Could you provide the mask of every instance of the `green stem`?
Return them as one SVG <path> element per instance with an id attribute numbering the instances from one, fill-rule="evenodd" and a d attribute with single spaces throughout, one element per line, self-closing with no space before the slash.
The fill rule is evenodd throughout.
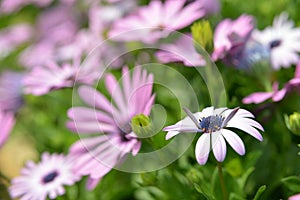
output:
<path id="1" fill-rule="evenodd" d="M 229 199 L 228 198 L 227 190 L 226 189 L 224 180 L 222 168 L 222 164 L 221 162 L 217 162 L 218 169 L 220 180 L 222 191 L 224 199 L 225 200 Z"/>

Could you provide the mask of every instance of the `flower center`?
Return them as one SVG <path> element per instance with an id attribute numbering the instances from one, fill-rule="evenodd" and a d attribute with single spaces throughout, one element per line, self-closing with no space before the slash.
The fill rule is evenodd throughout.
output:
<path id="1" fill-rule="evenodd" d="M 214 116 L 205 117 L 199 120 L 199 125 L 201 130 L 205 133 L 211 133 L 220 130 L 222 127 L 223 122 L 225 118 L 222 116 L 218 115 L 214 115 Z"/>
<path id="2" fill-rule="evenodd" d="M 270 49 L 276 48 L 277 47 L 281 45 L 282 41 L 278 39 L 277 40 L 273 40 L 270 44 L 269 47 L 270 45 Z"/>
<path id="3" fill-rule="evenodd" d="M 48 174 L 42 178 L 42 183 L 45 184 L 46 184 L 53 181 L 59 174 L 57 171 L 54 171 Z"/>

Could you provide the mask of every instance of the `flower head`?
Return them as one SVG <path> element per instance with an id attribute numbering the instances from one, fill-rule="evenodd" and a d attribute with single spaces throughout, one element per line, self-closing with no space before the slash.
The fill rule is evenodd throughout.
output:
<path id="1" fill-rule="evenodd" d="M 28 94 L 38 95 L 42 95 L 47 93 L 53 90 L 62 89 L 60 88 L 72 87 L 76 83 L 93 84 L 95 80 L 97 80 L 102 70 L 99 68 L 98 55 L 94 55 L 87 57 L 81 66 L 79 57 L 74 58 L 73 63 L 65 63 L 60 66 L 53 62 L 49 62 L 42 66 L 38 66 L 33 68 L 25 77 L 23 82 L 24 84 L 24 92 Z"/>
<path id="2" fill-rule="evenodd" d="M 220 22 L 217 26 L 215 31 L 214 40 L 214 51 L 212 56 L 214 60 L 221 59 L 223 59 L 226 55 L 227 54 L 234 49 L 238 48 L 243 47 L 245 43 L 248 39 L 254 27 L 254 20 L 252 16 L 247 15 L 243 15 L 238 18 L 239 19 L 234 20 L 226 19 Z"/>
<path id="3" fill-rule="evenodd" d="M 245 154 L 245 150 L 244 143 L 237 134 L 227 128 L 236 128 L 241 130 L 249 134 L 254 137 L 260 141 L 263 140 L 262 136 L 257 129 L 263 131 L 263 127 L 258 123 L 252 119 L 250 119 L 254 117 L 251 113 L 246 110 L 238 108 L 233 109 L 223 108 L 214 109 L 214 107 L 209 107 L 202 110 L 202 112 L 192 113 L 187 109 L 184 109 L 188 116 L 182 120 L 173 125 L 164 128 L 163 130 L 168 132 L 166 136 L 167 140 L 181 132 L 190 132 L 203 133 L 200 137 L 197 142 L 195 152 L 197 160 L 199 164 L 204 165 L 207 161 L 210 150 L 212 150 L 215 157 L 217 161 L 221 162 L 225 159 L 226 153 L 226 140 L 229 144 L 238 154 L 243 155 Z"/>
<path id="4" fill-rule="evenodd" d="M 139 141 L 137 135 L 133 130 L 131 123 L 133 118 L 138 115 L 149 116 L 154 100 L 154 95 L 152 95 L 153 76 L 147 74 L 147 72 L 139 67 L 135 67 L 131 78 L 128 68 L 124 67 L 122 75 L 122 88 L 112 74 L 108 74 L 105 78 L 106 87 L 112 99 L 112 103 L 103 95 L 92 88 L 85 86 L 79 88 L 79 95 L 85 103 L 91 107 L 77 107 L 71 108 L 68 112 L 68 116 L 72 119 L 66 124 L 69 129 L 81 135 L 95 134 L 94 135 L 80 140 L 73 145 L 70 150 L 70 154 L 76 158 L 74 166 L 75 173 L 81 175 L 89 175 L 88 188 L 91 189 L 95 187 L 100 179 L 112 169 L 116 165 L 122 161 L 128 153 L 137 154 L 141 146 L 141 141 Z"/>
<path id="5" fill-rule="evenodd" d="M 274 69 L 277 70 L 284 66 L 286 68 L 291 66 L 291 64 L 296 64 L 299 59 L 298 53 L 300 52 L 300 28 L 294 28 L 294 24 L 293 21 L 289 21 L 287 13 L 282 13 L 281 15 L 275 18 L 272 27 L 268 27 L 262 31 L 255 30 L 252 35 L 255 40 L 261 43 L 270 49 L 271 57 L 271 63 Z"/>
<path id="6" fill-rule="evenodd" d="M 166 37 L 170 33 L 175 30 L 178 30 L 187 26 L 197 19 L 201 18 L 206 13 L 203 9 L 203 5 L 198 2 L 194 2 L 189 4 L 185 7 L 186 0 L 167 0 L 164 4 L 160 1 L 155 0 L 150 2 L 148 6 L 141 7 L 137 12 L 115 22 L 109 34 L 110 37 L 114 37 L 114 40 L 121 41 L 142 41 L 147 43 L 151 43 L 157 41 L 158 39 Z"/>
<path id="7" fill-rule="evenodd" d="M 47 199 L 48 195 L 50 199 L 54 199 L 58 196 L 62 196 L 65 192 L 64 185 L 72 185 L 81 178 L 73 174 L 71 170 L 72 164 L 70 158 L 60 154 L 56 154 L 42 153 L 42 160 L 36 164 L 32 161 L 28 161 L 25 168 L 23 168 L 21 172 L 21 176 L 12 179 L 11 185 L 9 189 L 10 194 L 12 198 L 31 199 L 40 199 L 42 200 Z"/>

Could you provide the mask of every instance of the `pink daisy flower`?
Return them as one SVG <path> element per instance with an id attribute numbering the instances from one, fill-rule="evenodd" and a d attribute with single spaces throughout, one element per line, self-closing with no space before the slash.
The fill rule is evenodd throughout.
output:
<path id="1" fill-rule="evenodd" d="M 246 15 L 241 15 L 238 19 L 234 20 L 228 19 L 226 19 L 222 21 L 217 25 L 214 35 L 214 51 L 212 55 L 213 59 L 215 60 L 219 59 L 223 59 L 229 52 L 233 50 L 239 46 L 243 46 L 250 36 L 252 29 L 253 31 L 254 25 L 254 20 L 252 16 Z"/>
<path id="2" fill-rule="evenodd" d="M 161 50 L 156 53 L 156 56 L 160 62 L 164 63 L 177 62 L 181 62 L 186 66 L 203 66 L 205 65 L 205 61 L 200 54 L 199 55 L 194 47 L 194 42 L 192 37 L 188 35 L 183 35 L 185 36 L 181 36 L 178 40 L 171 44 L 162 44 L 160 48 Z"/>
<path id="3" fill-rule="evenodd" d="M 199 164 L 203 165 L 207 162 L 210 150 L 212 150 L 215 157 L 217 161 L 221 162 L 225 159 L 226 153 L 226 142 L 240 155 L 245 155 L 245 147 L 243 142 L 237 134 L 226 128 L 236 128 L 241 130 L 249 134 L 260 141 L 263 140 L 262 136 L 257 129 L 263 131 L 263 127 L 257 122 L 253 120 L 254 116 L 250 112 L 246 110 L 237 108 L 233 109 L 223 108 L 214 109 L 214 107 L 209 107 L 202 110 L 202 112 L 192 113 L 187 109 L 184 109 L 188 116 L 182 120 L 173 125 L 164 128 L 163 130 L 168 132 L 166 136 L 167 140 L 177 135 L 181 132 L 190 132 L 203 133 L 200 137 L 197 142 L 195 152 L 196 158 Z"/>
<path id="4" fill-rule="evenodd" d="M 28 161 L 25 168 L 23 168 L 21 172 L 21 176 L 12 179 L 11 184 L 9 191 L 12 198 L 19 198 L 23 200 L 46 200 L 48 195 L 50 199 L 54 199 L 59 196 L 63 195 L 65 192 L 64 185 L 72 185 L 81 178 L 73 174 L 71 170 L 72 164 L 71 159 L 61 154 L 56 154 L 42 153 L 42 160 L 36 164 L 32 161 Z"/>
<path id="5" fill-rule="evenodd" d="M 38 66 L 33 68 L 25 77 L 23 82 L 24 84 L 24 91 L 26 94 L 41 95 L 45 94 L 53 90 L 69 87 L 73 87 L 75 83 L 88 84 L 93 84 L 100 76 L 103 70 L 99 66 L 98 56 L 96 54 L 87 57 L 85 61 L 80 65 L 80 57 L 74 58 L 73 64 L 65 63 L 60 66 L 53 62 L 49 62 L 42 66 Z"/>
<path id="6" fill-rule="evenodd" d="M 300 45 L 300 28 L 294 28 L 294 22 L 288 20 L 288 13 L 283 13 L 274 19 L 272 27 L 268 27 L 262 31 L 257 30 L 253 31 L 252 37 L 266 47 L 270 49 L 271 57 L 271 64 L 276 71 L 282 67 L 286 67 L 285 68 L 289 67 L 293 64 L 297 63 L 299 59 Z"/>
<path id="7" fill-rule="evenodd" d="M 295 73 L 294 78 L 293 78 L 286 83 L 282 89 L 279 89 L 279 84 L 277 81 L 273 83 L 272 91 L 264 92 L 256 92 L 251 94 L 243 99 L 242 101 L 244 104 L 248 104 L 253 103 L 258 104 L 263 102 L 269 99 L 272 99 L 273 102 L 277 102 L 282 100 L 288 93 L 293 91 L 296 89 L 299 93 L 300 91 L 300 87 L 299 89 L 300 83 L 300 62 L 299 60 Z"/>
<path id="8" fill-rule="evenodd" d="M 200 2 L 194 2 L 189 4 L 185 7 L 186 0 L 167 0 L 164 4 L 160 1 L 155 0 L 150 2 L 148 6 L 141 7 L 137 12 L 115 22 L 109 34 L 110 37 L 114 37 L 113 39 L 117 41 L 142 41 L 146 43 L 152 43 L 156 41 L 161 38 L 168 36 L 172 31 L 181 29 L 189 25 L 196 20 L 204 16 L 205 12 Z"/>
<path id="9" fill-rule="evenodd" d="M 0 111 L 0 147 L 4 144 L 8 137 L 10 132 L 13 127 L 15 123 L 14 116 L 14 114 L 10 112 L 6 112 Z"/>
<path id="10" fill-rule="evenodd" d="M 96 134 L 96 135 L 84 138 L 74 144 L 70 149 L 70 154 L 76 159 L 73 170 L 77 175 L 90 175 L 87 186 L 90 190 L 95 187 L 100 179 L 125 158 L 126 154 L 131 153 L 136 156 L 141 146 L 141 143 L 134 132 L 131 126 L 131 121 L 133 117 L 142 114 L 149 117 L 154 100 L 155 95 L 152 95 L 153 75 L 148 75 L 146 71 L 141 69 L 141 67 L 135 67 L 131 78 L 127 67 L 123 67 L 122 86 L 120 86 L 115 78 L 112 74 L 108 74 L 105 78 L 106 87 L 112 99 L 112 103 L 105 97 L 94 89 L 86 86 L 81 86 L 78 91 L 81 99 L 91 107 L 77 107 L 71 108 L 68 112 L 68 116 L 72 119 L 66 124 L 69 129 L 81 135 Z"/>

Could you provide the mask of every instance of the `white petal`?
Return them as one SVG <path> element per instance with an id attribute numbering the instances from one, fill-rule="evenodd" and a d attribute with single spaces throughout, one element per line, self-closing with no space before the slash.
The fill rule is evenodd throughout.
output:
<path id="1" fill-rule="evenodd" d="M 226 129 L 222 129 L 222 131 L 221 132 L 224 137 L 231 147 L 240 155 L 244 155 L 245 153 L 245 147 L 243 142 L 238 135 L 231 131 Z"/>
<path id="2" fill-rule="evenodd" d="M 165 139 L 168 140 L 181 132 L 177 131 L 169 131 L 166 135 Z"/>
<path id="3" fill-rule="evenodd" d="M 233 119 L 229 121 L 228 125 L 230 124 L 232 126 L 238 126 L 240 124 L 244 124 L 255 127 L 256 128 L 262 131 L 264 131 L 264 129 L 259 123 L 252 119 L 246 118 L 237 117 L 233 118 Z"/>
<path id="4" fill-rule="evenodd" d="M 227 127 L 230 127 L 237 128 L 249 134 L 260 141 L 264 140 L 263 139 L 262 135 L 260 134 L 258 130 L 249 125 L 242 123 L 237 123 L 233 125 L 231 124 L 230 126 L 229 123 Z"/>
<path id="5" fill-rule="evenodd" d="M 198 140 L 196 144 L 195 153 L 197 161 L 200 165 L 204 165 L 207 161 L 209 155 L 210 149 L 210 134 L 204 133 L 206 134 L 202 134 L 200 138 Z"/>
<path id="6" fill-rule="evenodd" d="M 219 131 L 217 132 L 212 133 L 212 148 L 214 155 L 217 160 L 217 161 L 221 162 L 225 159 L 226 153 L 226 144 L 224 139 L 220 132 Z"/>

